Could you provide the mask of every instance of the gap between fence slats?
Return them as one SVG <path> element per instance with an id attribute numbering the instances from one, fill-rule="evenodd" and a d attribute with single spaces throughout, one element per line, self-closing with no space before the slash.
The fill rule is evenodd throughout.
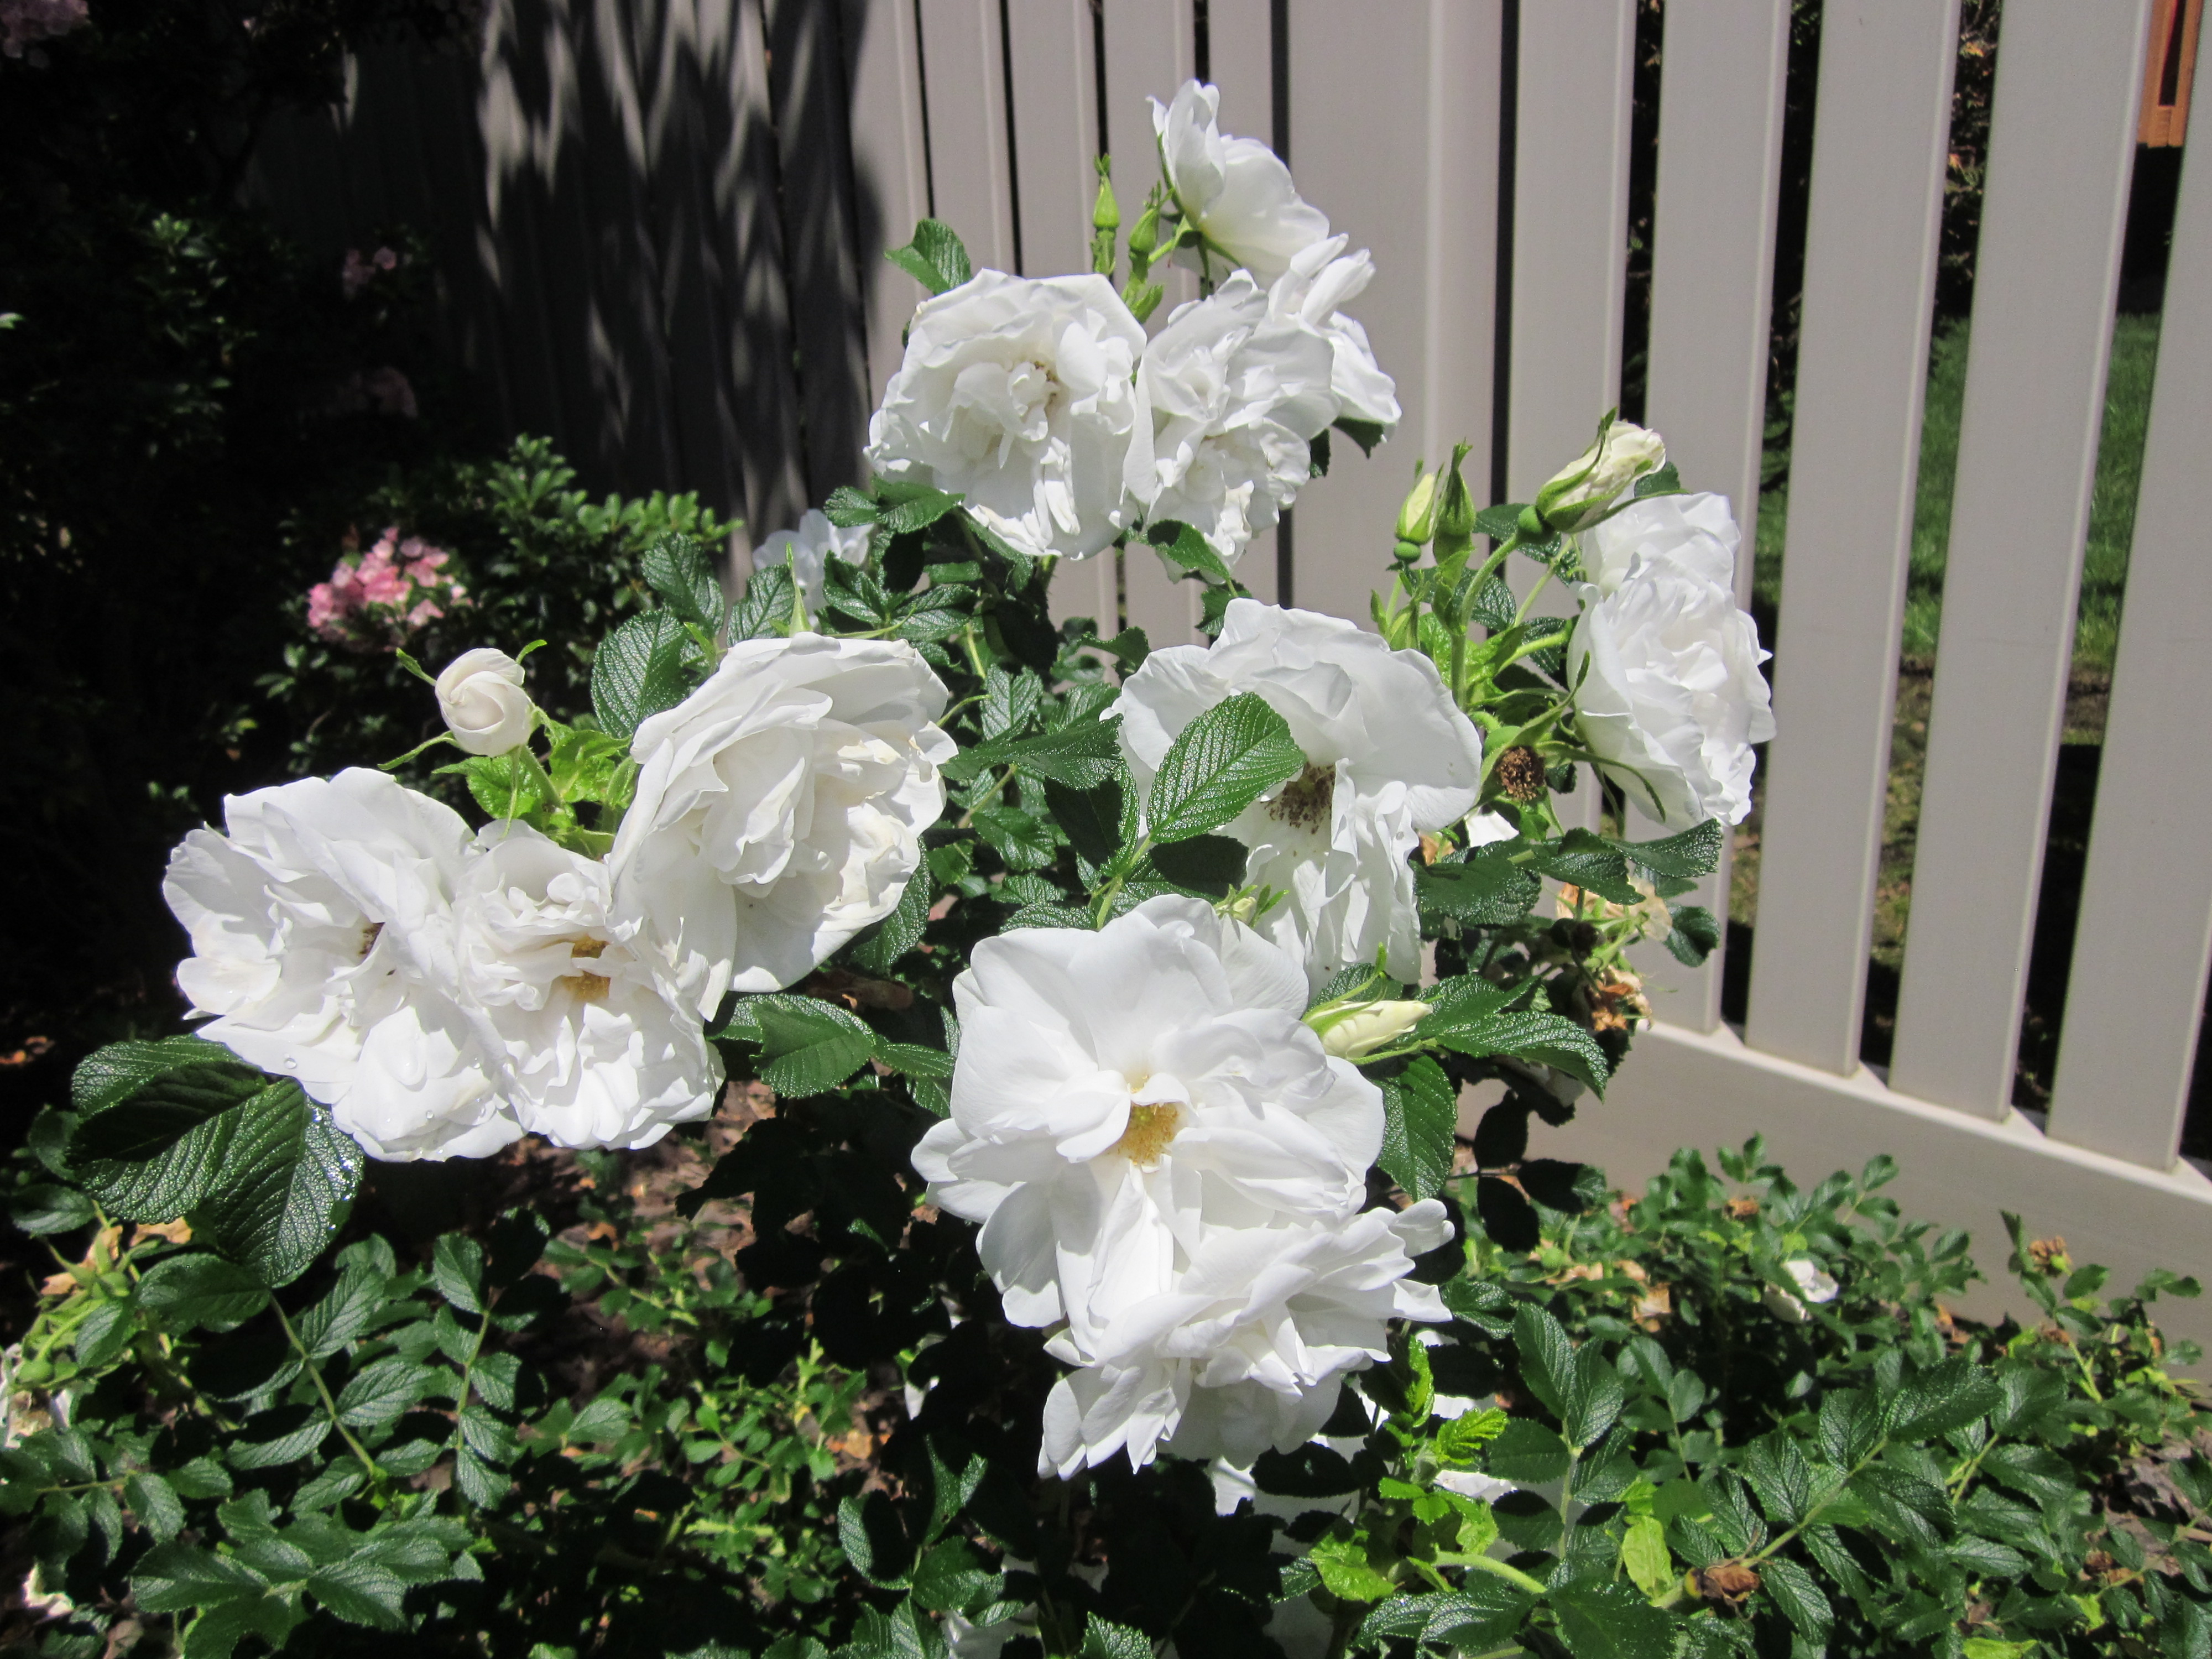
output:
<path id="1" fill-rule="evenodd" d="M 2158 1170 L 2172 1164 L 2187 1102 L 2212 945 L 2212 864 L 2201 854 L 2207 823 L 2212 823 L 2212 751 L 2205 743 L 2204 711 L 2212 706 L 2212 563 L 2203 553 L 2203 435 L 2212 429 L 2212 164 L 2185 164 L 2169 264 L 2149 429 L 2143 459 L 2119 637 L 2049 1128 L 2051 1137 Z"/>
<path id="2" fill-rule="evenodd" d="M 1875 0 L 1832 0 L 1824 13 L 1794 432 L 1784 583 L 1775 665 L 1777 738 L 1771 746 L 1747 1034 L 1751 1046 L 1840 1075 L 1856 1069 L 1875 875 L 1882 830 L 1899 638 L 1912 522 L 1940 210 L 1945 182 L 1957 1 L 1898 7 Z"/>
<path id="3" fill-rule="evenodd" d="M 1528 501 L 1547 478 L 1589 445 L 1599 416 L 1618 401 L 1624 307 L 1635 0 L 1552 1 L 1522 5 L 1520 15 L 1507 482 L 1511 500 Z M 1555 802 L 1565 824 L 1595 827 L 1599 795 L 1587 768 L 1578 768 L 1577 788 Z M 1536 573 L 1530 562 L 1516 558 L 1509 578 L 1524 597 Z M 1538 613 L 1570 611 L 1571 597 L 1539 600 Z"/>
<path id="4" fill-rule="evenodd" d="M 2068 0 L 2011 0 L 1998 64 L 1965 396 L 1908 931 L 1891 1076 L 1892 1086 L 1924 1100 L 1993 1118 L 2008 1112 L 2058 742 L 2064 713 L 2130 177 L 2148 0 L 2082 9 Z"/>
<path id="5" fill-rule="evenodd" d="M 852 102 L 850 121 L 854 163 L 858 261 L 864 307 L 867 381 L 863 401 L 872 410 L 902 356 L 902 332 L 924 293 L 919 283 L 882 258 L 885 248 L 902 245 L 930 208 L 918 38 L 912 0 L 843 0 L 842 33 Z"/>
<path id="6" fill-rule="evenodd" d="M 1136 223 L 1146 195 L 1159 175 L 1148 96 L 1167 103 L 1195 68 L 1192 0 L 1103 0 L 1106 52 L 1103 125 L 1113 160 L 1112 179 L 1127 230 Z M 1194 584 L 1170 582 L 1160 558 L 1148 548 L 1132 548 L 1121 560 L 1126 576 L 1127 621 L 1143 628 L 1153 646 L 1184 643 L 1195 639 L 1199 599 Z M 1177 305 L 1197 295 L 1194 276 L 1186 270 L 1163 266 L 1154 272 L 1167 293 L 1152 322 L 1155 329 Z"/>
<path id="7" fill-rule="evenodd" d="M 1790 12 L 1790 0 L 1674 0 L 1668 8 L 1661 97 L 1646 419 L 1665 436 L 1670 457 L 1692 488 L 1727 495 L 1742 535 L 1735 577 L 1737 602 L 1747 605 L 1751 592 L 1764 427 L 1773 250 Z M 1656 1015 L 1700 1032 L 1719 1025 L 1723 945 L 1699 969 L 1685 968 L 1656 943 L 1636 956 Z M 1709 908 L 1725 935 L 1729 865 L 1725 842 L 1720 867 L 1680 902 Z M 1658 824 L 1632 805 L 1626 828 L 1633 839 L 1668 835 L 1685 826 Z"/>

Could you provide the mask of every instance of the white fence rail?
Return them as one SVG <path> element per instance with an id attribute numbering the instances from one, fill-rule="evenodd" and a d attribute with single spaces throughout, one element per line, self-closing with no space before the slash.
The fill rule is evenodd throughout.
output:
<path id="1" fill-rule="evenodd" d="M 320 245 L 340 248 L 404 219 L 434 236 L 449 285 L 448 325 L 493 421 L 552 434 L 600 483 L 694 489 L 770 529 L 854 473 L 863 425 L 919 289 L 879 258 L 925 211 L 953 222 L 980 262 L 1045 273 L 1083 267 L 1092 154 L 1109 148 L 1126 212 L 1153 176 L 1146 98 L 1203 69 L 1222 87 L 1224 126 L 1270 139 L 1381 273 L 1358 307 L 1407 411 L 1404 429 L 1370 460 L 1348 448 L 1243 570 L 1261 595 L 1361 617 L 1412 459 L 1468 439 L 1521 495 L 1581 445 L 1621 380 L 1636 0 L 640 0 L 627 6 L 500 0 L 480 64 L 365 60 L 346 111 L 281 135 L 264 172 L 270 198 Z M 2011 0 L 2005 9 L 1914 896 L 1891 1076 L 1859 1064 L 1952 101 L 1958 0 L 1826 0 L 1822 28 L 1782 610 L 1748 1018 L 1740 1036 L 1720 1021 L 1720 970 L 1653 966 L 1662 1017 L 1613 1091 L 1563 1136 L 1569 1149 L 1633 1182 L 1681 1145 L 1739 1140 L 1757 1130 L 1804 1176 L 1893 1152 L 1907 1208 L 1971 1226 L 1995 1268 L 2005 1207 L 2120 1272 L 2212 1267 L 2212 1183 L 2176 1156 L 2212 947 L 2212 561 L 2198 505 L 2212 420 L 2212 168 L 2185 175 L 2118 661 L 2049 1127 L 2009 1105 L 2095 460 L 2150 0 Z M 1790 0 L 1666 0 L 1649 349 L 1648 410 L 1692 483 L 1729 494 L 1751 547 L 1762 441 Z M 1191 596 L 1141 556 L 1061 573 L 1064 608 L 1142 623 L 1158 641 L 1188 633 Z M 2212 1314 L 2173 1310 L 2178 1328 L 2212 1337 Z"/>

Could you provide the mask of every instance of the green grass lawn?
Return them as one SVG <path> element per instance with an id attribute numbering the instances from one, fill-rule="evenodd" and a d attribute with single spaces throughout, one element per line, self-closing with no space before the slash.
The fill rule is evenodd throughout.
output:
<path id="1" fill-rule="evenodd" d="M 1968 329 L 1958 322 L 1940 328 L 1931 352 L 1893 738 L 1892 763 L 1874 922 L 1865 1057 L 1886 1063 L 1907 923 L 1933 678 L 1936 665 L 1945 561 L 1966 371 Z M 2118 631 L 2157 350 L 2159 318 L 2122 315 L 2117 319 L 2080 595 L 2064 742 L 2070 746 L 2099 744 Z M 2089 764 L 2062 765 L 2045 884 L 2045 908 L 2065 906 L 2068 939 L 2095 769 Z M 2063 963 L 2044 963 L 2039 949 L 2023 1047 L 2019 1103 L 2041 1104 L 2047 1094 L 2063 984 Z M 1769 646 L 1783 594 L 1787 484 L 1765 492 L 1756 532 L 1753 608 Z M 1731 920 L 1755 922 L 1760 829 L 1756 811 L 1740 830 L 1731 896 Z"/>

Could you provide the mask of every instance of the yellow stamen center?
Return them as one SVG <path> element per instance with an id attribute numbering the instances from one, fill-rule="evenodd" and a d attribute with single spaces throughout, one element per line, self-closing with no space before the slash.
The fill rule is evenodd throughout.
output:
<path id="1" fill-rule="evenodd" d="M 1181 1127 L 1182 1109 L 1176 1103 L 1132 1104 L 1127 1130 L 1111 1149 L 1137 1165 L 1148 1166 L 1158 1162 Z"/>
<path id="2" fill-rule="evenodd" d="M 611 977 L 586 971 L 580 972 L 562 976 L 558 982 L 571 990 L 580 1000 L 594 1002 L 604 999 L 611 988 Z M 571 943 L 572 959 L 596 959 L 604 953 L 606 941 L 586 938 Z"/>
<path id="3" fill-rule="evenodd" d="M 359 960 L 365 961 L 373 950 L 386 924 L 380 922 L 370 922 L 364 927 L 359 950 Z"/>

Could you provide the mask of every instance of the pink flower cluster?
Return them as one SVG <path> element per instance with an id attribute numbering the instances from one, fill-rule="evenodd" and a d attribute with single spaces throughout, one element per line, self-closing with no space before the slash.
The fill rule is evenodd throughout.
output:
<path id="1" fill-rule="evenodd" d="M 26 46 L 70 32 L 88 21 L 87 0 L 0 0 L 0 52 L 9 58 L 23 58 Z M 33 63 L 42 62 L 42 55 L 34 51 L 31 53 Z"/>
<path id="2" fill-rule="evenodd" d="M 356 650 L 390 649 L 428 621 L 446 615 L 446 606 L 467 604 L 466 589 L 445 568 L 451 556 L 413 536 L 402 539 L 396 526 L 388 528 L 365 554 L 341 558 L 328 581 L 314 584 L 308 592 L 307 623 L 312 631 L 328 642 Z"/>
<path id="3" fill-rule="evenodd" d="M 396 270 L 400 262 L 400 255 L 389 246 L 379 246 L 374 254 L 365 258 L 358 249 L 349 249 L 344 255 L 340 275 L 343 295 L 349 299 L 356 296 L 374 280 L 379 271 L 388 272 Z M 11 0 L 0 0 L 0 8 L 7 5 Z"/>

